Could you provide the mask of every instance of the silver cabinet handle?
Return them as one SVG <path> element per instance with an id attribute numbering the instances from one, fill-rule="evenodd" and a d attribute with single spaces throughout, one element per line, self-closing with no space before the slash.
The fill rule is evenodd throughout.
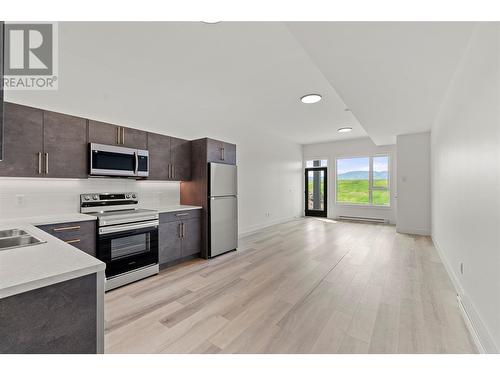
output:
<path id="1" fill-rule="evenodd" d="M 42 153 L 40 152 L 38 152 L 38 174 L 42 174 Z"/>
<path id="2" fill-rule="evenodd" d="M 221 157 L 222 155 L 221 159 L 224 160 L 225 160 L 225 149 L 223 146 L 221 149 Z"/>
<path id="3" fill-rule="evenodd" d="M 81 239 L 75 239 L 71 240 L 67 240 L 63 242 L 65 242 L 69 244 L 77 243 L 81 242 Z"/>
<path id="4" fill-rule="evenodd" d="M 175 179 L 175 165 L 172 165 L 172 178 Z"/>
<path id="5" fill-rule="evenodd" d="M 120 144 L 120 127 L 117 127 L 117 144 Z"/>
<path id="6" fill-rule="evenodd" d="M 126 144 L 125 143 L 125 128 L 122 127 L 121 129 L 122 131 L 122 145 Z"/>
<path id="7" fill-rule="evenodd" d="M 186 224 L 184 223 L 182 223 L 182 228 L 183 232 L 182 237 L 185 238 L 186 230 Z"/>
<path id="8" fill-rule="evenodd" d="M 48 174 L 49 172 L 49 154 L 47 151 L 45 154 L 45 174 Z"/>
<path id="9" fill-rule="evenodd" d="M 54 228 L 53 230 L 56 232 L 67 231 L 73 230 L 77 230 L 81 229 L 81 226 L 79 225 L 75 226 L 63 227 Z"/>
<path id="10" fill-rule="evenodd" d="M 179 231 L 179 238 L 182 238 L 182 223 L 179 223 L 178 227 Z"/>
<path id="11" fill-rule="evenodd" d="M 170 177 L 170 164 L 168 164 L 167 167 L 167 179 L 171 178 Z"/>
<path id="12" fill-rule="evenodd" d="M 179 217 L 180 216 L 186 216 L 190 214 L 188 213 L 179 213 L 175 215 Z"/>

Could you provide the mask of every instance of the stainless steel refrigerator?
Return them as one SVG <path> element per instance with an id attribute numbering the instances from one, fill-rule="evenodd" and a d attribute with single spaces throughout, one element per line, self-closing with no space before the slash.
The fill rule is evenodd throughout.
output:
<path id="1" fill-rule="evenodd" d="M 233 165 L 214 163 L 209 163 L 209 257 L 213 257 L 236 249 L 238 245 L 238 220 L 237 197 L 237 167 Z"/>

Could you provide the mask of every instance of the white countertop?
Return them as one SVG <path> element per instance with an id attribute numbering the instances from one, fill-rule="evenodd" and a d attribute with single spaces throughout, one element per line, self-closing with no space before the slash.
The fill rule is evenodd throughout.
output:
<path id="1" fill-rule="evenodd" d="M 202 207 L 201 206 L 181 205 L 170 205 L 172 206 L 152 207 L 148 207 L 146 208 L 154 209 L 159 211 L 159 213 L 163 213 L 179 211 L 191 210 L 202 209 Z"/>
<path id="2" fill-rule="evenodd" d="M 96 220 L 95 216 L 78 213 L 72 214 L 59 214 L 0 220 L 0 230 L 19 228 L 46 242 L 41 244 L 16 248 L 9 250 L 0 250 L 0 299 L 27 291 L 105 270 L 105 263 L 39 229 L 34 225 L 43 225 L 70 222 Z M 188 210 L 201 209 L 201 206 L 179 205 L 158 207 L 143 207 L 157 210 L 162 213 Z"/>
<path id="3" fill-rule="evenodd" d="M 101 271 L 105 270 L 105 263 L 37 228 L 33 224 L 46 224 L 54 222 L 92 220 L 91 216 L 77 214 L 6 220 L 0 221 L 0 230 L 19 228 L 46 242 L 41 244 L 5 250 L 0 250 L 0 299 L 10 296 Z"/>

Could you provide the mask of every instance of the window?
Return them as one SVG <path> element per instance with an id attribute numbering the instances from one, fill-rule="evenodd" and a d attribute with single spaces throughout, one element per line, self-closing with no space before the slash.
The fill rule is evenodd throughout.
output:
<path id="1" fill-rule="evenodd" d="M 389 175 L 389 156 L 385 155 L 380 156 L 344 158 L 337 159 L 336 168 L 336 202 L 342 204 L 353 204 L 383 206 L 390 206 Z"/>
<path id="2" fill-rule="evenodd" d="M 323 159 L 319 160 L 307 160 L 306 163 L 306 168 L 325 167 L 327 167 L 328 162 L 326 159 Z"/>

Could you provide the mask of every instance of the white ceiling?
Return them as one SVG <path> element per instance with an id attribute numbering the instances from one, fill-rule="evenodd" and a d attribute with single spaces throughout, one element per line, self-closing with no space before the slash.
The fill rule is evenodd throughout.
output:
<path id="1" fill-rule="evenodd" d="M 471 31 L 472 24 L 428 23 L 334 23 L 224 22 L 216 24 L 206 24 L 199 22 L 175 22 L 145 23 L 139 22 L 69 23 L 59 23 L 59 90 L 50 92 L 19 91 L 6 93 L 6 100 L 183 137 L 192 138 L 237 132 L 244 133 L 272 134 L 300 144 L 312 143 L 369 136 L 378 144 L 393 143 L 395 135 L 429 129 Z M 306 93 L 320 93 L 324 97 L 320 103 L 308 105 L 302 104 L 298 99 Z M 335 130 L 344 126 L 353 126 L 353 132 L 340 134 Z"/>
<path id="2" fill-rule="evenodd" d="M 351 109 L 374 142 L 379 145 L 395 143 L 395 137 L 399 134 L 416 133 L 430 130 L 459 61 L 463 55 L 474 27 L 474 23 L 440 22 L 295 22 L 286 24 L 293 34 L 309 54 L 314 62 Z"/>
<path id="3" fill-rule="evenodd" d="M 232 131 L 245 132 L 256 132 L 263 135 L 271 133 L 296 143 L 310 143 L 367 136 L 365 132 L 351 112 L 345 112 L 346 106 L 289 31 L 285 24 L 280 22 L 252 22 L 207 24 L 199 22 L 125 23 L 59 23 L 59 67 L 60 73 L 59 90 L 52 92 L 9 92 L 6 96 L 7 100 L 63 111 L 107 121 L 116 121 L 148 130 L 190 138 L 228 134 Z M 316 104 L 305 105 L 300 102 L 300 97 L 311 92 L 321 93 L 324 99 Z M 352 126 L 354 130 L 348 134 L 337 134 L 337 127 Z"/>

